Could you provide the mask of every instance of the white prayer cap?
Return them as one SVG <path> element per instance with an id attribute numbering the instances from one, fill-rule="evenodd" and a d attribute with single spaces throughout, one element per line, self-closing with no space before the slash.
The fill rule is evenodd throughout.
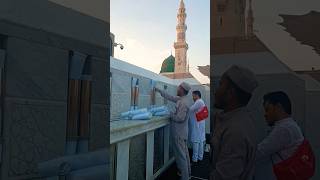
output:
<path id="1" fill-rule="evenodd" d="M 232 65 L 225 73 L 225 75 L 229 77 L 232 81 L 234 83 L 242 90 L 248 93 L 252 94 L 255 89 L 258 85 L 255 74 L 250 70 L 247 68 L 242 67 L 237 65 Z"/>
<path id="2" fill-rule="evenodd" d="M 178 86 L 180 86 L 184 89 L 189 92 L 189 91 L 191 88 L 189 84 L 185 82 L 183 82 Z"/>

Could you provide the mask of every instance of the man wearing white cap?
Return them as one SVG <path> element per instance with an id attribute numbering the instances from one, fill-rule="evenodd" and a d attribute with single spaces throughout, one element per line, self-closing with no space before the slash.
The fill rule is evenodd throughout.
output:
<path id="1" fill-rule="evenodd" d="M 174 154 L 176 160 L 177 166 L 181 174 L 181 180 L 189 180 L 191 175 L 191 170 L 190 163 L 189 154 L 187 146 L 188 130 L 189 109 L 189 105 L 187 97 L 188 92 L 191 88 L 189 84 L 182 82 L 178 87 L 177 92 L 177 96 L 173 96 L 168 94 L 164 91 L 157 88 L 154 89 L 161 94 L 161 96 L 171 101 L 176 103 L 176 108 L 175 112 L 171 112 L 170 119 L 170 131 L 171 135 Z"/>
<path id="2" fill-rule="evenodd" d="M 210 173 L 210 180 L 234 179 L 241 180 L 252 180 L 253 178 L 256 154 L 256 149 L 257 145 L 256 138 L 256 130 L 253 123 L 254 120 L 250 113 L 247 109 L 246 106 L 250 100 L 253 92 L 258 84 L 254 74 L 249 69 L 234 65 L 224 73 L 220 81 L 220 85 L 215 94 L 215 107 L 224 110 L 220 113 L 217 113 L 214 120 L 213 125 L 214 130 L 211 139 L 211 147 L 210 160 L 211 164 Z"/>

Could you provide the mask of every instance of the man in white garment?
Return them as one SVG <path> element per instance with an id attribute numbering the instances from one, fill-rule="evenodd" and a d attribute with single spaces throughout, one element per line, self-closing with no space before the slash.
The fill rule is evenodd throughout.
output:
<path id="1" fill-rule="evenodd" d="M 161 96 L 175 103 L 176 105 L 175 111 L 171 112 L 170 117 L 170 131 L 172 146 L 178 170 L 180 171 L 179 175 L 181 176 L 181 180 L 189 180 L 191 175 L 191 170 L 190 163 L 189 154 L 187 146 L 188 130 L 189 108 L 190 106 L 188 100 L 187 94 L 191 88 L 188 83 L 182 82 L 178 87 L 177 92 L 177 96 L 173 96 L 169 94 L 162 90 L 155 88 L 155 90 L 161 94 Z"/>
<path id="2" fill-rule="evenodd" d="M 199 91 L 194 91 L 193 90 L 192 95 L 194 102 L 194 104 L 190 107 L 189 132 L 189 139 L 192 145 L 193 152 L 192 159 L 192 163 L 196 163 L 203 160 L 204 149 L 205 135 L 205 120 L 202 120 L 198 122 L 196 118 L 196 113 L 200 111 L 205 105 L 204 101 L 201 98 L 201 92 Z"/>

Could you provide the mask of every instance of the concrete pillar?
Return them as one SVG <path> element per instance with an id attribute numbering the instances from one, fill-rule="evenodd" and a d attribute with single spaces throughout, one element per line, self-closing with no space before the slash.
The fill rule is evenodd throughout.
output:
<path id="1" fill-rule="evenodd" d="M 128 180 L 129 166 L 129 154 L 130 140 L 127 140 L 117 143 L 117 159 L 116 176 L 116 180 Z"/>
<path id="2" fill-rule="evenodd" d="M 153 180 L 153 169 L 154 153 L 154 131 L 150 131 L 148 132 L 147 133 L 147 148 L 146 165 L 146 180 Z"/>

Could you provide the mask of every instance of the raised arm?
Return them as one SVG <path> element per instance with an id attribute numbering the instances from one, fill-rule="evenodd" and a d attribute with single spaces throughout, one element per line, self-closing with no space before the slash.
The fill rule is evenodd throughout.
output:
<path id="1" fill-rule="evenodd" d="M 161 96 L 165 98 L 165 99 L 169 99 L 168 100 L 176 103 L 180 98 L 179 96 L 173 96 L 164 91 L 157 88 L 155 88 L 155 91 L 159 92 Z"/>

